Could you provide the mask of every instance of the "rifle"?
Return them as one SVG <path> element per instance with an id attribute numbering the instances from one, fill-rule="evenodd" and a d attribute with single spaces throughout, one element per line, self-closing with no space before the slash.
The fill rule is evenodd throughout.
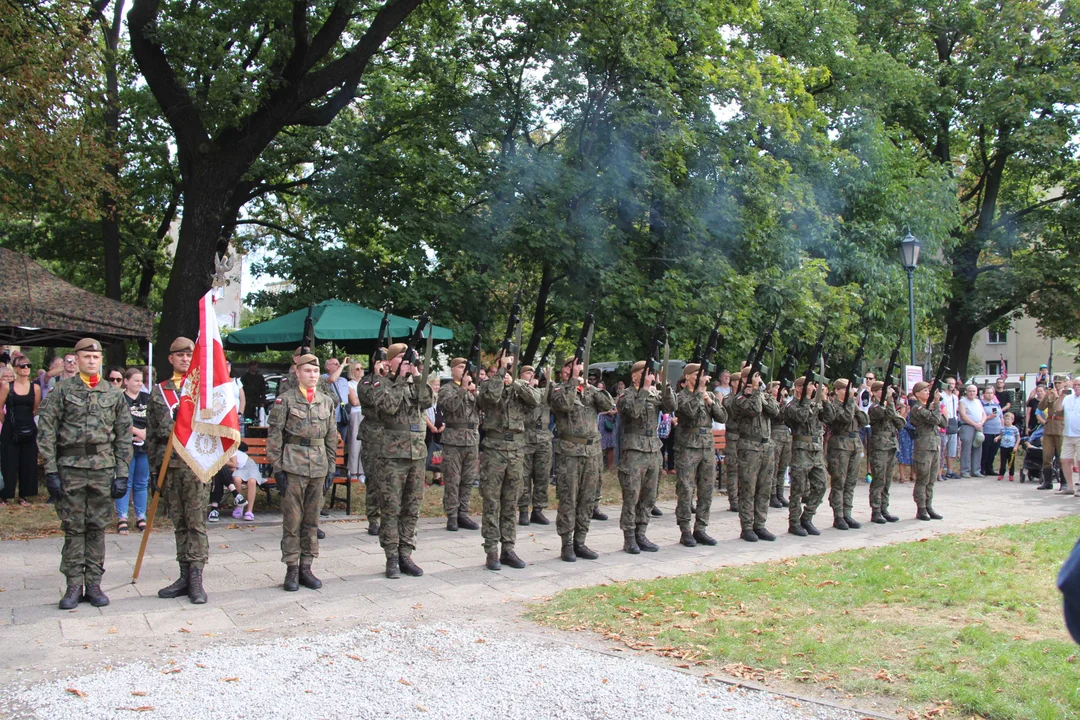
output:
<path id="1" fill-rule="evenodd" d="M 301 348 L 301 354 L 306 354 L 310 352 L 315 343 L 314 323 L 313 316 L 314 303 L 309 305 L 305 320 Z"/>
<path id="2" fill-rule="evenodd" d="M 377 344 L 371 355 L 371 369 L 374 373 L 374 367 L 376 361 L 386 361 L 386 354 L 385 350 L 389 345 L 387 338 L 389 327 L 389 312 L 387 308 L 384 312 L 383 317 L 381 321 L 377 337 Z"/>
<path id="3" fill-rule="evenodd" d="M 657 359 L 660 350 L 661 340 L 666 333 L 666 327 L 667 313 L 666 310 L 663 318 L 654 328 L 653 335 L 648 348 L 646 364 L 639 381 L 638 391 L 643 390 L 646 375 L 651 371 L 655 373 L 659 370 Z"/>
<path id="4" fill-rule="evenodd" d="M 718 314 L 714 325 L 711 331 L 700 361 L 700 365 L 694 382 L 693 392 L 697 392 L 700 386 L 701 379 L 707 369 L 711 372 L 711 361 L 716 352 L 719 339 L 719 327 L 722 321 L 722 313 Z"/>
<path id="5" fill-rule="evenodd" d="M 401 370 L 401 365 L 407 362 L 415 365 L 419 359 L 416 348 L 424 339 L 424 331 L 431 322 L 431 316 L 435 311 L 438 301 L 437 297 L 424 312 L 419 319 L 415 328 L 408 338 L 406 345 L 406 349 L 403 355 L 403 359 L 395 371 L 393 378 L 395 381 L 399 378 Z"/>
<path id="6" fill-rule="evenodd" d="M 897 342 L 893 348 L 883 382 L 882 395 L 882 406 L 887 402 L 888 392 L 895 383 L 893 373 L 897 366 L 904 337 L 903 330 L 899 334 Z"/>
<path id="7" fill-rule="evenodd" d="M 760 338 L 759 344 L 754 348 L 751 349 L 751 357 L 748 358 L 748 364 L 751 368 L 749 378 L 752 384 L 753 376 L 757 373 L 762 373 L 763 376 L 768 374 L 769 370 L 768 366 L 762 365 L 762 359 L 766 352 L 771 351 L 771 345 L 776 328 L 781 317 L 777 313 L 772 325 Z"/>
<path id="8" fill-rule="evenodd" d="M 865 355 L 865 348 L 870 336 L 870 325 L 868 324 L 857 352 L 852 371 L 853 374 L 849 384 L 847 395 L 845 399 L 845 406 L 850 407 L 854 397 L 855 384 L 857 380 L 861 375 L 860 369 Z"/>
<path id="9" fill-rule="evenodd" d="M 543 373 L 543 369 L 551 352 L 554 348 L 556 337 L 552 337 L 542 353 L 539 361 L 535 368 L 535 375 L 537 378 L 546 377 Z"/>
<path id="10" fill-rule="evenodd" d="M 580 335 L 575 348 L 571 370 L 577 363 L 586 361 L 588 347 L 591 343 L 591 338 L 595 319 L 594 312 L 597 300 L 595 295 L 589 310 L 586 314 L 583 322 Z M 583 373 L 587 374 L 588 370 L 587 365 L 583 368 Z"/>
<path id="11" fill-rule="evenodd" d="M 810 360 L 806 374 L 804 377 L 804 389 L 800 404 L 805 404 L 809 395 L 807 388 L 808 384 L 814 380 L 816 376 L 816 367 L 821 360 L 824 353 L 824 345 L 828 329 L 828 320 L 827 317 L 818 339 L 811 352 Z"/>
<path id="12" fill-rule="evenodd" d="M 930 387 L 930 392 L 925 407 L 929 409 L 933 400 L 935 393 L 940 389 L 942 380 L 945 374 L 948 370 L 952 348 L 950 345 L 945 350 L 940 361 L 934 378 Z"/>
<path id="13" fill-rule="evenodd" d="M 520 322 L 521 302 L 522 289 L 519 287 L 510 310 L 507 327 L 502 344 L 500 356 L 500 364 L 505 357 L 512 354 L 515 331 Z M 514 352 L 520 352 L 520 347 L 519 349 Z M 510 371 L 506 370 L 503 375 Z M 515 368 L 517 364 L 515 357 Z"/>
<path id="14" fill-rule="evenodd" d="M 778 384 L 776 397 L 779 402 L 781 390 L 785 389 L 790 390 L 793 385 L 796 376 L 797 368 L 797 348 L 794 342 L 789 347 L 785 356 L 784 362 L 777 378 Z"/>
<path id="15" fill-rule="evenodd" d="M 481 360 L 481 348 L 483 325 L 483 319 L 476 323 L 470 349 L 466 357 L 465 369 L 463 376 L 467 375 L 472 378 L 476 378 Z"/>

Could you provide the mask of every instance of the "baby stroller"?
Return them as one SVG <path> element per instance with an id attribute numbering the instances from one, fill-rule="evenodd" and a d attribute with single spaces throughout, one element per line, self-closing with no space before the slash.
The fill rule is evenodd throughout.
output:
<path id="1" fill-rule="evenodd" d="M 1039 425 L 1030 436 L 1021 439 L 1025 452 L 1021 476 L 1021 482 L 1024 482 L 1025 473 L 1029 481 L 1033 483 L 1042 483 L 1043 451 L 1042 447 L 1043 435 L 1043 427 Z M 1059 461 L 1056 457 L 1052 463 L 1053 477 L 1063 484 L 1063 478 L 1060 471 Z"/>

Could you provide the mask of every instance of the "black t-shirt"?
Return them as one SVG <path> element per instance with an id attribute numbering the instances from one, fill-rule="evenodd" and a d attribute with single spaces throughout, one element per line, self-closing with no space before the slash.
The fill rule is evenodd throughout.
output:
<path id="1" fill-rule="evenodd" d="M 127 402 L 131 414 L 133 427 L 140 429 L 147 429 L 147 410 L 150 399 L 150 395 L 144 391 L 140 391 L 137 397 L 133 399 L 125 392 L 124 397 Z M 141 441 L 133 440 L 133 445 L 140 448 L 145 444 Z"/>
<path id="2" fill-rule="evenodd" d="M 1027 410 L 1026 425 L 1026 430 L 1029 434 L 1035 430 L 1038 426 L 1038 425 L 1035 415 L 1039 405 L 1039 400 L 1037 396 L 1033 396 L 1026 403 Z"/>

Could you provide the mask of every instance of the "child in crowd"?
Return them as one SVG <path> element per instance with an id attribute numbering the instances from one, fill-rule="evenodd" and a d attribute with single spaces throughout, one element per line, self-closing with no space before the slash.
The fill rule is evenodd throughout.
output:
<path id="1" fill-rule="evenodd" d="M 998 481 L 1003 481 L 1007 468 L 1010 483 L 1014 481 L 1014 453 L 1020 437 L 1019 429 L 1014 426 L 1015 415 L 1011 412 L 1006 412 L 1003 417 L 1003 427 L 1001 432 L 994 440 L 1000 442 L 999 469 Z"/>
<path id="2" fill-rule="evenodd" d="M 232 515 L 234 519 L 255 520 L 252 510 L 258 482 L 261 478 L 258 466 L 246 453 L 247 447 L 246 443 L 241 442 L 239 450 L 227 461 L 226 465 L 215 477 L 210 499 L 209 522 L 216 522 L 219 518 L 219 503 L 227 492 L 234 497 L 234 509 Z M 240 493 L 239 488 L 243 488 L 244 492 Z"/>

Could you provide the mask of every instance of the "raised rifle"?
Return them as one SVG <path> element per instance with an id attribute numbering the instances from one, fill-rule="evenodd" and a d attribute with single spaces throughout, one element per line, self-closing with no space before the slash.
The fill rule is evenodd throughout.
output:
<path id="1" fill-rule="evenodd" d="M 849 381 L 849 385 L 847 395 L 845 399 L 845 406 L 850 407 L 854 398 L 857 380 L 862 377 L 861 368 L 865 353 L 865 348 L 870 336 L 870 326 L 868 323 L 862 341 L 858 347 L 856 356 L 852 370 L 852 377 Z"/>
<path id="2" fill-rule="evenodd" d="M 315 343 L 314 322 L 313 317 L 314 303 L 309 305 L 306 317 L 304 323 L 304 327 L 301 348 L 301 354 L 307 354 L 311 351 Z"/>
<path id="3" fill-rule="evenodd" d="M 804 377 L 804 389 L 800 404 L 805 404 L 809 397 L 807 390 L 808 383 L 813 382 L 817 375 L 816 369 L 824 354 L 824 344 L 827 336 L 828 328 L 828 321 L 827 317 L 818 339 L 811 352 L 810 359 L 807 371 Z"/>
<path id="4" fill-rule="evenodd" d="M 403 360 L 396 369 L 393 378 L 395 381 L 400 375 L 401 369 L 401 365 L 406 362 L 415 365 L 419 359 L 418 353 L 416 348 L 424 341 L 424 332 L 431 321 L 431 316 L 435 311 L 438 301 L 437 297 L 424 312 L 419 319 L 415 328 L 409 337 L 406 343 L 406 349 L 403 355 Z"/>
<path id="5" fill-rule="evenodd" d="M 544 369 L 547 363 L 548 358 L 555 345 L 556 337 L 552 337 L 545 348 L 538 363 L 535 367 L 535 376 L 538 378 L 545 378 Z"/>
<path id="6" fill-rule="evenodd" d="M 888 396 L 888 392 L 896 382 L 896 378 L 894 378 L 893 374 L 899 362 L 900 351 L 903 343 L 904 335 L 903 330 L 899 334 L 898 339 L 891 353 L 889 363 L 883 380 L 882 397 L 882 406 L 886 403 Z"/>
<path id="7" fill-rule="evenodd" d="M 643 389 L 646 376 L 650 371 L 654 373 L 659 372 L 659 364 L 657 360 L 660 350 L 662 340 L 666 334 L 666 327 L 667 313 L 666 310 L 663 319 L 654 326 L 653 335 L 649 345 L 645 367 L 641 375 L 638 388 L 639 391 Z"/>
<path id="8" fill-rule="evenodd" d="M 794 342 L 789 347 L 779 374 L 777 378 L 778 384 L 776 397 L 779 401 L 781 391 L 785 389 L 790 390 L 794 383 L 796 377 L 797 367 L 797 348 Z"/>
<path id="9" fill-rule="evenodd" d="M 507 328 L 502 343 L 500 355 L 500 366 L 506 356 L 520 352 L 520 348 L 512 353 L 513 347 L 513 340 L 515 336 L 515 332 L 520 322 L 521 302 L 522 289 L 519 287 L 511 307 L 509 315 Z M 504 369 L 504 375 L 510 371 Z M 517 364 L 515 356 L 515 368 Z"/>
<path id="10" fill-rule="evenodd" d="M 371 371 L 374 372 L 374 368 L 376 361 L 386 361 L 386 349 L 389 345 L 388 339 L 389 321 L 389 312 L 387 308 L 384 312 L 377 335 L 376 347 L 371 354 Z"/>
<path id="11" fill-rule="evenodd" d="M 719 340 L 719 327 L 722 321 L 723 313 L 719 313 L 708 338 L 705 349 L 703 350 L 699 368 L 694 382 L 693 392 L 697 392 L 700 386 L 701 380 L 706 371 L 712 372 L 711 361 L 717 351 L 717 347 Z"/>
<path id="12" fill-rule="evenodd" d="M 772 325 L 760 338 L 759 344 L 750 351 L 753 357 L 748 359 L 748 363 L 751 368 L 749 375 L 751 383 L 753 378 L 756 373 L 761 373 L 763 377 L 767 376 L 769 372 L 769 367 L 764 365 L 762 361 L 766 353 L 772 350 L 771 346 L 776 328 L 781 315 L 777 314 L 773 321 Z"/>
<path id="13" fill-rule="evenodd" d="M 950 345 L 945 349 L 930 387 L 930 392 L 925 406 L 928 410 L 933 402 L 935 393 L 940 389 L 943 378 L 948 370 L 952 348 Z"/>
<path id="14" fill-rule="evenodd" d="M 474 332 L 469 351 L 466 357 L 465 369 L 463 377 L 467 375 L 475 381 L 481 361 L 481 348 L 483 325 L 483 320 L 479 320 L 475 325 Z"/>
<path id="15" fill-rule="evenodd" d="M 594 296 L 589 310 L 586 314 L 583 322 L 580 335 L 575 348 L 571 370 L 578 363 L 584 363 L 587 361 L 591 343 L 591 339 L 595 320 L 594 312 L 598 297 Z M 587 363 L 583 368 L 582 372 L 587 376 L 588 368 Z"/>

